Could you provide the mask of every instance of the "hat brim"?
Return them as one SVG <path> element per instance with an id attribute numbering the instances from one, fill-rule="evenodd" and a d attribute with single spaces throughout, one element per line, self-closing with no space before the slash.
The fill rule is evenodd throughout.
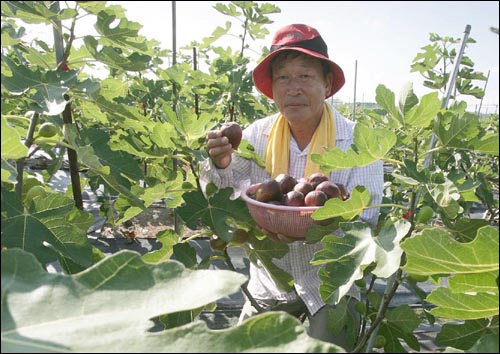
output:
<path id="1" fill-rule="evenodd" d="M 282 51 L 289 50 L 297 51 L 323 60 L 330 64 L 331 71 L 333 74 L 333 81 L 329 94 L 325 97 L 328 98 L 332 96 L 342 88 L 345 83 L 345 79 L 343 71 L 338 65 L 320 53 L 301 47 L 292 47 L 287 46 L 278 49 L 268 54 L 255 68 L 253 72 L 253 76 L 254 84 L 259 91 L 270 99 L 273 99 L 272 83 L 270 63 L 273 58 Z"/>

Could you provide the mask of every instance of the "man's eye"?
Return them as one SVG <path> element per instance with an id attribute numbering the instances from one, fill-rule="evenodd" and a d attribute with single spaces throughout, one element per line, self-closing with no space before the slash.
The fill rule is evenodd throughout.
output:
<path id="1" fill-rule="evenodd" d="M 284 83 L 287 82 L 288 78 L 287 76 L 283 75 L 275 77 L 275 80 L 280 83 Z"/>

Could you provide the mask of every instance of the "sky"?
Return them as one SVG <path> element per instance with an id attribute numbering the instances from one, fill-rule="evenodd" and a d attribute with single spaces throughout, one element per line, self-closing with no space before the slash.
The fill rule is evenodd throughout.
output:
<path id="1" fill-rule="evenodd" d="M 469 111 L 474 111 L 481 105 L 481 113 L 498 113 L 499 95 L 499 35 L 491 31 L 490 27 L 499 28 L 499 1 L 327 1 L 292 2 L 288 1 L 265 1 L 281 8 L 281 13 L 268 15 L 273 23 L 266 26 L 270 33 L 265 39 L 250 44 L 255 53 L 245 52 L 251 59 L 251 70 L 256 64 L 262 48 L 270 46 L 274 32 L 283 26 L 294 23 L 305 23 L 317 29 L 327 44 L 330 58 L 343 69 L 347 84 L 333 97 L 343 102 L 375 102 L 376 87 L 381 84 L 395 93 L 397 99 L 407 83 L 412 83 L 414 91 L 419 97 L 431 91 L 422 85 L 422 75 L 411 72 L 411 65 L 416 55 L 422 52 L 421 48 L 431 43 L 429 39 L 430 32 L 462 40 L 467 25 L 471 26 L 470 37 L 477 42 L 466 46 L 465 53 L 475 64 L 474 69 L 489 77 L 486 87 L 486 95 L 482 100 L 460 95 L 460 99 L 467 102 Z M 241 34 L 241 24 L 215 10 L 213 6 L 220 1 L 176 1 L 176 36 L 177 50 L 211 35 L 217 26 L 223 26 L 226 21 L 232 21 L 234 34 Z M 142 25 L 139 34 L 159 41 L 163 49 L 172 49 L 173 28 L 172 23 L 172 1 L 108 1 L 108 4 L 118 4 L 125 8 L 127 18 Z M 222 47 L 230 46 L 235 50 L 239 50 L 239 42 L 228 37 L 213 44 Z M 475 81 L 475 85 L 484 89 L 485 81 Z M 83 30 L 86 35 L 95 30 L 88 28 Z M 192 54 L 192 49 L 184 53 Z"/>
<path id="2" fill-rule="evenodd" d="M 498 113 L 499 89 L 499 36 L 491 31 L 489 27 L 499 27 L 499 1 L 372 1 L 310 1 L 306 2 L 266 1 L 280 7 L 281 13 L 268 15 L 273 22 L 266 27 L 270 33 L 265 39 L 254 44 L 253 48 L 269 47 L 275 30 L 292 23 L 304 23 L 316 28 L 327 44 L 330 58 L 343 68 L 347 84 L 333 97 L 345 102 L 353 102 L 356 81 L 356 102 L 375 102 L 375 90 L 380 83 L 395 93 L 397 98 L 407 83 L 413 83 L 413 88 L 418 97 L 430 91 L 422 86 L 421 74 L 410 72 L 413 59 L 429 43 L 430 32 L 462 40 L 467 25 L 471 26 L 470 37 L 477 42 L 466 46 L 465 55 L 473 60 L 475 70 L 489 76 L 480 112 Z M 176 17 L 177 49 L 209 36 L 217 26 L 221 26 L 231 18 L 223 15 L 213 8 L 217 1 L 175 1 Z M 127 10 L 126 17 L 143 25 L 140 33 L 148 38 L 160 41 L 163 48 L 172 50 L 172 1 L 155 2 L 145 1 L 109 1 L 119 4 Z M 479 107 L 481 99 L 460 97 L 468 103 L 469 108 Z M 233 22 L 235 33 L 241 34 L 240 23 Z M 227 45 L 238 49 L 237 43 L 228 41 Z M 484 88 L 484 82 L 474 82 L 479 87 Z M 225 46 L 220 40 L 214 45 Z"/>

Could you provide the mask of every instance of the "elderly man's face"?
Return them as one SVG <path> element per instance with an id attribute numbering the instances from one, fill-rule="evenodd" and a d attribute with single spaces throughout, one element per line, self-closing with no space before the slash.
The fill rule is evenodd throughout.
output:
<path id="1" fill-rule="evenodd" d="M 332 75 L 329 73 L 325 79 L 322 66 L 319 60 L 307 55 L 291 55 L 272 64 L 272 79 L 273 95 L 275 103 L 279 110 L 289 121 L 304 120 L 310 120 L 314 121 L 320 118 L 323 110 L 323 103 L 330 90 L 332 82 Z"/>

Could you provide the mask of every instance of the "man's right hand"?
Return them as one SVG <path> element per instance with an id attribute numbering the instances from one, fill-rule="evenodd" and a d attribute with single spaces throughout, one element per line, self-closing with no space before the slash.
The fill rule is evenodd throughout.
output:
<path id="1" fill-rule="evenodd" d="M 208 132 L 207 137 L 206 149 L 209 155 L 216 167 L 220 169 L 224 169 L 230 165 L 231 161 L 232 151 L 232 146 L 229 142 L 228 138 L 222 135 L 221 130 L 213 130 Z"/>

